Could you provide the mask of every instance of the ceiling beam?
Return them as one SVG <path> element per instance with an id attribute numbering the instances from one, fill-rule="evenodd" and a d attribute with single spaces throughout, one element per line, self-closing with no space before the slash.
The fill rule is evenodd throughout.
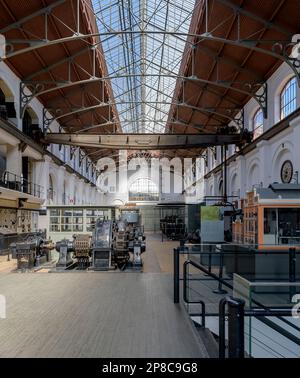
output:
<path id="1" fill-rule="evenodd" d="M 45 144 L 59 144 L 70 145 L 80 147 L 119 150 L 166 150 L 197 148 L 203 148 L 211 146 L 236 144 L 240 145 L 251 141 L 252 135 L 247 132 L 236 134 L 140 134 L 116 134 L 112 135 L 102 134 L 88 134 L 50 133 L 45 135 L 40 141 Z"/>

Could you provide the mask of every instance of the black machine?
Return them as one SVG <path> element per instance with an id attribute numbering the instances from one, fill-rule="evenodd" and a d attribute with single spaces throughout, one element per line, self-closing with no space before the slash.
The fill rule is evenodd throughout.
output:
<path id="1" fill-rule="evenodd" d="M 171 215 L 173 216 L 167 216 L 163 219 L 160 220 L 160 228 L 163 234 L 168 238 L 174 240 L 180 240 L 184 238 L 185 234 L 185 224 L 183 219 L 175 215 Z"/>
<path id="2" fill-rule="evenodd" d="M 18 242 L 10 244 L 10 249 L 12 254 L 12 258 L 17 259 L 17 269 L 22 270 L 33 269 L 31 268 L 37 267 L 46 262 L 50 262 L 51 258 L 51 250 L 54 249 L 54 245 L 51 240 L 47 240 L 43 232 L 39 232 L 34 235 L 27 236 L 23 241 Z"/>

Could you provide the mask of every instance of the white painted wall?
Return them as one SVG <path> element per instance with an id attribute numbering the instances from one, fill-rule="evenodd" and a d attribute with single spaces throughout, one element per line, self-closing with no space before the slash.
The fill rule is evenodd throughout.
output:
<path id="1" fill-rule="evenodd" d="M 49 187 L 49 178 L 51 174 L 54 188 L 54 200 L 50 203 L 55 204 L 62 204 L 64 188 L 64 182 L 66 188 L 67 204 L 74 204 L 74 196 L 76 193 L 76 202 L 79 204 L 93 204 L 100 201 L 100 195 L 96 187 L 91 185 L 91 182 L 96 183 L 96 177 L 92 177 L 92 171 L 91 166 L 86 173 L 86 158 L 83 163 L 79 168 L 79 149 L 77 149 L 72 160 L 70 158 L 70 148 L 66 146 L 66 153 L 63 146 L 60 150 L 58 145 L 50 145 L 47 149 L 60 159 L 86 177 L 88 182 L 81 179 L 78 175 L 69 173 L 65 167 L 61 167 L 54 162 L 49 156 L 44 155 L 41 160 L 38 154 L 31 153 L 32 163 L 32 180 L 36 183 L 44 187 L 43 198 L 46 200 L 43 205 L 47 205 L 47 194 Z M 0 62 L 0 86 L 5 88 L 7 100 L 14 101 L 15 105 L 16 115 L 16 119 L 8 119 L 13 124 L 20 130 L 22 130 L 22 120 L 20 116 L 19 96 L 20 80 L 4 62 Z M 25 156 L 26 152 L 22 154 L 19 150 L 18 145 L 12 145 L 8 144 L 1 151 L 7 156 L 7 170 L 20 176 L 22 169 L 22 155 Z M 30 103 L 30 110 L 34 117 L 34 122 L 42 126 L 43 118 L 43 106 L 35 97 Z M 59 127 L 58 122 L 54 121 L 51 127 L 51 131 L 58 131 Z"/>
<path id="2" fill-rule="evenodd" d="M 246 192 L 250 190 L 255 186 L 262 185 L 265 187 L 274 182 L 281 182 L 280 174 L 282 163 L 286 160 L 290 160 L 293 162 L 294 170 L 300 172 L 300 150 L 299 146 L 300 138 L 300 116 L 293 120 L 288 128 L 268 141 L 261 141 L 254 150 L 243 156 L 236 156 L 235 160 L 228 165 L 227 170 L 228 177 L 227 188 L 228 195 L 237 194 L 242 198 L 245 197 Z M 276 124 L 280 119 L 280 93 L 285 85 L 294 75 L 288 64 L 283 63 L 268 80 L 268 118 L 264 120 L 264 132 Z M 203 176 L 213 170 L 213 168 L 220 164 L 220 149 L 218 147 L 217 160 L 214 159 L 212 151 L 208 148 L 208 163 L 197 182 L 197 192 L 203 195 L 219 195 L 219 185 L 221 178 L 221 173 L 212 174 L 208 179 L 204 180 Z M 252 131 L 253 123 L 253 117 L 259 107 L 256 100 L 252 99 L 244 106 L 245 123 L 245 127 Z M 233 156 L 235 150 L 235 146 L 229 146 L 227 153 L 227 157 Z M 297 106 L 300 107 L 300 89 L 297 85 Z"/>

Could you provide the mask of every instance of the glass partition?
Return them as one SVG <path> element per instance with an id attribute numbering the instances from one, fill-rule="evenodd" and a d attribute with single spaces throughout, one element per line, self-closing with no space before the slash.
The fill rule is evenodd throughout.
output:
<path id="1" fill-rule="evenodd" d="M 253 312 L 258 314 L 265 310 L 271 310 L 276 313 L 276 316 L 245 316 L 245 350 L 249 357 L 264 358 L 300 358 L 300 324 L 299 309 L 296 307 L 300 300 L 300 282 L 270 282 L 249 280 L 236 274 L 234 280 L 234 289 L 233 294 L 235 298 L 239 298 L 244 300 L 246 304 L 245 308 L 246 314 Z"/>
<path id="2" fill-rule="evenodd" d="M 105 220 L 112 219 L 114 213 L 111 208 L 75 208 L 49 208 L 49 232 L 58 233 L 69 233 L 92 232 L 94 228 L 97 219 Z"/>
<path id="3" fill-rule="evenodd" d="M 300 208 L 264 208 L 264 244 L 285 245 L 291 245 L 300 244 Z"/>

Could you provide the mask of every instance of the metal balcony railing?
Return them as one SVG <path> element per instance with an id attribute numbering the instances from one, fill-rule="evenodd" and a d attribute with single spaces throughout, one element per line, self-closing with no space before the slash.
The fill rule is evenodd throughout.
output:
<path id="1" fill-rule="evenodd" d="M 299 269 L 300 246 L 296 245 L 284 250 L 273 249 L 270 245 L 268 250 L 261 251 L 249 245 L 221 244 L 186 244 L 182 241 L 180 247 L 174 249 L 174 303 L 179 303 L 182 298 L 188 313 L 201 327 L 205 329 L 208 318 L 211 327 L 219 339 L 219 356 L 232 358 L 255 357 L 283 357 L 300 356 L 300 326 L 293 314 L 299 308 L 294 306 L 300 294 Z M 228 328 L 227 335 L 225 339 L 225 322 Z M 214 321 L 219 321 L 218 332 Z M 226 346 L 226 338 L 229 344 Z"/>
<path id="2" fill-rule="evenodd" d="M 35 197 L 42 198 L 44 190 L 43 186 L 40 185 L 32 182 L 23 178 L 23 177 L 7 171 L 4 171 L 0 178 L 0 186 L 9 189 L 24 193 L 31 195 Z"/>

